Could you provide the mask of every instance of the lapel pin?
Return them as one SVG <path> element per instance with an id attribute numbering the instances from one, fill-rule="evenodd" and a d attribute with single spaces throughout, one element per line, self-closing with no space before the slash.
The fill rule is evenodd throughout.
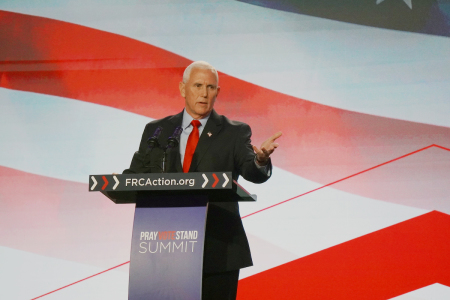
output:
<path id="1" fill-rule="evenodd" d="M 207 133 L 210 138 L 212 135 L 212 134 L 213 133 L 209 132 Z"/>

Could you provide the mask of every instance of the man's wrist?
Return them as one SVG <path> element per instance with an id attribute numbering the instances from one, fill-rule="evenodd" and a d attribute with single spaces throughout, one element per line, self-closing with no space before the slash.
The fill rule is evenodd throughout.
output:
<path id="1" fill-rule="evenodd" d="M 267 165 L 268 163 L 268 159 L 264 161 L 260 160 L 259 159 L 257 155 L 255 155 L 255 163 L 260 166 L 262 167 Z"/>

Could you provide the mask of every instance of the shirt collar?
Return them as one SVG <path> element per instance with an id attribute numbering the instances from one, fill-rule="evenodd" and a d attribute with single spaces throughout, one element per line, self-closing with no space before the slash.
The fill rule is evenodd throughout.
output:
<path id="1" fill-rule="evenodd" d="M 194 118 L 188 113 L 187 113 L 186 109 L 184 109 L 183 114 L 182 128 L 185 129 L 189 127 L 192 120 L 194 120 Z M 202 127 L 204 127 L 209 118 L 211 114 L 211 113 L 204 118 L 197 120 L 201 122 Z"/>

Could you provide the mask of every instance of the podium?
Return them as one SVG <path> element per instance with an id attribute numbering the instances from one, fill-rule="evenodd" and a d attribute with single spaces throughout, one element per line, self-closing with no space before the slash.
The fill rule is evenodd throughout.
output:
<path id="1" fill-rule="evenodd" d="M 116 204 L 132 203 L 136 204 L 132 238 L 130 261 L 129 292 L 129 300 L 136 300 L 147 299 L 160 300 L 201 299 L 202 283 L 203 253 L 208 202 L 255 201 L 257 196 L 250 194 L 232 179 L 232 172 L 199 172 L 197 173 L 158 173 L 107 175 L 89 175 L 89 192 L 101 192 Z"/>

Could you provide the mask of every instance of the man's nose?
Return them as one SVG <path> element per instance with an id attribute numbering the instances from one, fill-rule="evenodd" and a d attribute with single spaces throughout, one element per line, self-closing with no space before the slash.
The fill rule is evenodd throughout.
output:
<path id="1" fill-rule="evenodd" d="M 208 88 L 205 86 L 203 86 L 201 90 L 201 96 L 203 97 L 207 97 L 208 95 Z"/>

